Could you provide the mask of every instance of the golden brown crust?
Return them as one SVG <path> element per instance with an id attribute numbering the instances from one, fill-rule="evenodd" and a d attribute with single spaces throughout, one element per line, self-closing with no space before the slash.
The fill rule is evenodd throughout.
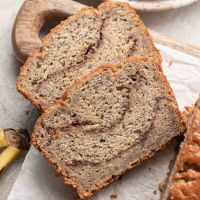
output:
<path id="1" fill-rule="evenodd" d="M 174 176 L 174 181 L 173 186 L 170 190 L 170 195 L 168 198 L 168 200 L 199 200 L 200 198 L 200 173 L 195 171 L 191 169 L 181 173 L 176 173 Z"/>
<path id="2" fill-rule="evenodd" d="M 134 21 L 136 21 L 147 37 L 147 39 L 151 45 L 152 51 L 153 52 L 155 52 L 155 56 L 157 53 L 157 59 L 162 60 L 159 50 L 155 48 L 153 41 L 147 29 L 136 13 L 134 9 L 126 3 L 122 3 L 104 2 L 98 6 L 98 10 L 94 10 L 96 9 L 90 7 L 84 8 L 80 11 L 75 14 L 76 15 L 71 16 L 66 20 L 62 22 L 54 28 L 52 29 L 50 33 L 43 38 L 42 42 L 42 46 L 43 48 L 47 42 L 48 44 L 48 41 L 56 32 L 60 30 L 69 23 L 73 20 L 79 17 L 82 13 L 87 12 L 88 12 L 94 15 L 101 15 L 101 10 L 106 8 L 110 9 L 114 9 L 116 7 L 120 5 L 121 6 L 128 10 L 132 14 Z M 41 101 L 37 100 L 36 95 L 32 93 L 31 94 L 24 88 L 20 86 L 20 83 L 25 75 L 29 67 L 29 62 L 30 62 L 32 58 L 37 56 L 43 58 L 42 49 L 38 52 L 33 52 L 32 54 L 27 60 L 20 70 L 20 74 L 17 79 L 16 82 L 18 92 L 25 96 L 29 101 L 30 99 L 31 103 L 41 111 L 43 111 L 45 107 Z"/>
<path id="3" fill-rule="evenodd" d="M 200 198 L 200 99 L 199 99 L 197 104 L 194 109 L 192 118 L 191 119 L 184 143 L 179 154 L 176 166 L 176 171 L 172 179 L 172 184 L 170 187 L 168 199 L 179 200 L 199 200 Z"/>
<path id="4" fill-rule="evenodd" d="M 185 106 L 184 111 L 182 111 L 182 115 L 185 122 L 187 125 L 190 115 L 191 115 L 194 108 L 194 107 L 193 103 L 191 106 Z"/>
<path id="5" fill-rule="evenodd" d="M 48 152 L 47 152 L 38 145 L 37 142 L 36 136 L 39 128 L 41 124 L 43 118 L 46 114 L 46 113 L 50 112 L 55 109 L 63 106 L 63 105 L 67 106 L 67 102 L 60 100 L 57 104 L 50 107 L 40 116 L 36 123 L 34 131 L 32 137 L 32 143 L 51 164 L 57 169 L 58 173 L 62 174 L 64 176 L 64 180 L 66 184 L 69 184 L 73 186 L 78 193 L 81 199 L 86 199 L 90 197 L 96 192 L 110 183 L 116 179 L 126 171 L 132 168 L 143 161 L 144 160 L 154 155 L 156 151 L 160 150 L 161 149 L 167 145 L 168 144 L 160 144 L 157 149 L 156 149 L 148 154 L 145 155 L 137 160 L 133 162 L 124 170 L 119 173 L 114 175 L 111 179 L 105 180 L 104 182 L 100 183 L 93 188 L 92 188 L 90 192 L 85 192 L 85 190 L 73 180 L 69 178 L 67 178 L 66 172 L 63 172 L 59 167 L 53 160 L 53 159 L 48 156 Z M 112 69 L 112 71 L 117 72 L 118 68 L 119 65 L 112 65 L 106 64 L 108 65 L 101 66 L 97 68 L 87 75 L 84 76 L 81 80 L 77 80 L 68 90 L 65 94 L 65 100 L 69 93 L 81 84 L 86 81 L 90 79 L 97 74 L 103 72 L 103 71 L 108 69 Z M 141 61 L 141 60 L 153 63 L 156 63 L 161 65 L 161 61 L 159 59 L 156 61 L 153 59 L 145 57 L 131 57 L 126 60 L 125 63 L 128 62 L 132 61 L 134 62 Z M 168 88 L 169 94 L 173 94 L 171 88 Z M 176 105 L 176 101 L 175 100 L 173 95 L 174 105 Z M 175 111 L 179 112 L 177 106 Z M 164 77 L 162 70 L 160 70 L 161 73 Z M 169 87 L 168 84 L 167 87 Z M 180 120 L 181 122 L 181 117 Z"/>
<path id="6" fill-rule="evenodd" d="M 166 76 L 164 75 L 163 71 L 160 71 L 162 75 L 163 81 L 164 81 L 169 93 L 173 100 L 173 106 L 176 112 L 179 117 L 180 120 L 181 118 L 182 130 L 181 132 L 184 133 L 186 130 L 186 124 L 181 112 L 179 111 L 178 106 L 176 99 L 176 98 L 172 89 L 168 81 L 167 80 Z M 161 69 L 161 64 L 160 67 Z"/>

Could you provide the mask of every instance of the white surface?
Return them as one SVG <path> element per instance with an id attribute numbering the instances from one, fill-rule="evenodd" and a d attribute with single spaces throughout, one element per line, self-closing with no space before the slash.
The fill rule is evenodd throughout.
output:
<path id="1" fill-rule="evenodd" d="M 160 196 L 158 186 L 161 181 L 165 178 L 168 171 L 169 162 L 173 159 L 174 153 L 174 145 L 169 145 L 165 150 L 159 153 L 154 157 L 146 161 L 141 165 L 130 171 L 130 172 L 123 176 L 122 180 L 116 181 L 108 187 L 107 187 L 95 195 L 94 200 L 109 200 L 111 194 L 116 193 L 118 200 L 151 200 L 149 199 L 158 200 Z M 9 196 L 8 200 L 36 200 L 70 200 L 74 199 L 76 194 L 74 192 L 69 186 L 64 185 L 63 180 L 54 176 L 53 175 L 53 170 L 36 150 L 33 146 L 26 158 L 21 171 L 17 179 Z M 198 59 L 159 44 L 158 47 L 161 51 L 163 58 L 163 69 L 165 74 L 170 82 L 176 96 L 180 109 L 183 110 L 185 106 L 194 103 L 200 92 L 200 59 Z"/>
<path id="2" fill-rule="evenodd" d="M 175 10 L 156 13 L 139 13 L 144 22 L 147 26 L 153 30 L 168 36 L 174 38 L 183 42 L 189 43 L 198 46 L 200 46 L 200 1 L 198 1 L 198 2 L 186 7 Z"/>
<path id="3" fill-rule="evenodd" d="M 27 128 L 31 131 L 37 115 L 36 109 L 33 108 L 28 101 L 25 100 L 21 95 L 17 93 L 15 84 L 15 80 L 20 68 L 20 63 L 16 60 L 12 50 L 11 39 L 11 32 L 14 19 L 17 12 L 23 0 L 0 0 L 0 127 L 6 128 L 10 127 L 15 128 Z M 22 156 L 14 162 L 4 173 L 0 175 L 0 200 L 5 200 L 8 193 L 17 175 L 19 170 L 21 169 L 21 165 L 24 159 L 24 156 Z"/>
<path id="4" fill-rule="evenodd" d="M 15 85 L 15 78 L 19 72 L 19 68 L 20 64 L 15 58 L 12 50 L 11 41 L 11 32 L 14 19 L 21 5 L 24 0 L 0 0 L 0 70 L 0 127 L 11 127 L 15 128 L 20 127 L 28 127 L 31 132 L 31 130 L 35 121 L 37 113 L 35 109 L 20 95 L 16 92 Z M 139 13 L 147 26 L 156 31 L 164 34 L 195 45 L 200 47 L 200 36 L 199 38 L 200 30 L 200 1 L 190 6 L 172 11 L 163 12 L 159 13 Z M 13 183 L 13 181 L 17 175 L 19 169 L 20 169 L 23 157 L 8 169 L 3 176 L 0 176 L 0 200 L 5 200 L 8 192 Z M 96 1 L 81 0 L 83 3 L 88 2 L 93 5 Z M 27 116 L 26 111 L 30 111 Z"/>

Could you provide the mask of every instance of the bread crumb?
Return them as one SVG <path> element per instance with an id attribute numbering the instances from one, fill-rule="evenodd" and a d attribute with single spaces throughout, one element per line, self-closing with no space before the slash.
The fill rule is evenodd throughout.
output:
<path id="1" fill-rule="evenodd" d="M 159 189 L 162 193 L 163 191 L 163 190 L 167 182 L 167 180 L 166 179 L 162 180 L 159 184 Z"/>
<path id="2" fill-rule="evenodd" d="M 170 58 L 168 66 L 170 68 L 172 66 L 173 62 L 172 58 Z"/>
<path id="3" fill-rule="evenodd" d="M 172 159 L 169 161 L 168 168 L 170 170 L 174 167 L 173 166 L 175 161 L 176 160 Z M 170 171 L 168 173 L 167 171 L 167 176 L 169 176 Z"/>
<path id="4" fill-rule="evenodd" d="M 117 179 L 120 181 L 121 181 L 124 175 L 122 175 Z"/>
<path id="5" fill-rule="evenodd" d="M 110 199 L 117 199 L 117 194 L 111 194 L 110 197 Z"/>

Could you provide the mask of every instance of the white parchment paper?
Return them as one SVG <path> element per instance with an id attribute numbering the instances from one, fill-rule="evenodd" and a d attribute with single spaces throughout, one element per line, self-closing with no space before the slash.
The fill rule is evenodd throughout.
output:
<path id="1" fill-rule="evenodd" d="M 93 199 L 96 200 L 108 200 L 113 199 L 112 194 L 117 195 L 117 200 L 158 200 L 160 196 L 159 189 L 158 190 L 159 184 L 166 176 L 170 160 L 172 160 L 175 154 L 174 147 L 175 149 L 175 144 L 173 143 L 166 148 L 158 153 L 153 157 L 151 159 L 147 160 L 124 175 L 123 175 L 121 179 L 116 181 L 96 194 Z M 33 146 L 31 148 L 26 158 L 21 171 L 18 176 L 7 200 L 73 200 L 78 197 L 71 187 L 64 185 L 62 178 L 54 177 L 54 170 Z M 200 59 L 196 58 L 162 45 L 157 45 L 163 56 L 163 69 L 173 89 L 179 105 L 180 109 L 183 110 L 185 106 L 194 103 L 200 92 Z"/>

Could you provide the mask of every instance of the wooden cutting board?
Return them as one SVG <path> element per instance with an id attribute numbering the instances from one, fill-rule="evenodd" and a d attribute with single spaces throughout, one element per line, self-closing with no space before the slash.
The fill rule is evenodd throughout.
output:
<path id="1" fill-rule="evenodd" d="M 86 5 L 70 0 L 26 0 L 22 6 L 15 20 L 12 33 L 12 38 L 13 48 L 16 55 L 18 59 L 23 63 L 29 55 L 33 52 L 39 49 L 41 45 L 41 40 L 39 36 L 40 29 L 44 24 L 49 22 L 53 20 L 62 20 L 73 14 L 86 6 Z M 150 32 L 155 42 L 161 44 L 165 45 L 183 52 L 195 56 L 200 57 L 200 48 L 176 40 L 150 30 Z"/>

